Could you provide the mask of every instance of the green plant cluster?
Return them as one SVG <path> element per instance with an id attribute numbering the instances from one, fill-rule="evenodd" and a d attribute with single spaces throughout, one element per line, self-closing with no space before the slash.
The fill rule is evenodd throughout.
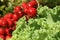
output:
<path id="1" fill-rule="evenodd" d="M 12 37 L 11 40 L 60 40 L 60 6 L 57 6 L 52 9 L 51 9 L 46 6 L 42 7 L 43 6 L 39 6 L 37 9 L 37 15 L 38 13 L 37 18 L 33 18 L 28 20 L 28 23 L 26 22 L 24 16 L 23 18 L 19 18 L 21 19 L 17 22 L 16 30 L 12 33 Z"/>

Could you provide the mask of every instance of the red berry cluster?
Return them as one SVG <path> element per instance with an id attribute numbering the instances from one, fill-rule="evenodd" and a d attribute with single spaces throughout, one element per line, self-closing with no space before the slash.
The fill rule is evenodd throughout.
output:
<path id="1" fill-rule="evenodd" d="M 2 40 L 8 40 L 6 39 L 11 38 L 12 34 L 12 33 L 15 29 L 16 28 L 16 24 L 14 20 L 13 22 L 14 17 L 13 19 L 14 15 L 15 14 L 9 13 L 4 16 L 5 17 L 0 18 L 0 38 L 4 39 Z"/>
<path id="2" fill-rule="evenodd" d="M 18 6 L 14 7 L 14 12 L 12 13 L 8 13 L 5 15 L 3 16 L 5 17 L 0 18 L 0 38 L 4 39 L 2 40 L 7 40 L 7 38 L 11 38 L 12 34 L 12 33 L 15 29 L 16 27 L 16 23 L 18 20 L 20 18 L 24 16 L 26 17 L 26 20 L 28 20 L 28 18 L 34 18 L 37 14 L 37 10 L 36 9 L 38 5 L 36 1 L 31 1 L 28 3 L 22 3 L 22 6 Z"/>
<path id="3" fill-rule="evenodd" d="M 25 15 L 27 19 L 36 17 L 37 13 L 37 10 L 36 9 L 38 5 L 36 1 L 31 1 L 28 3 L 22 3 L 21 9 L 22 7 L 24 14 Z"/>

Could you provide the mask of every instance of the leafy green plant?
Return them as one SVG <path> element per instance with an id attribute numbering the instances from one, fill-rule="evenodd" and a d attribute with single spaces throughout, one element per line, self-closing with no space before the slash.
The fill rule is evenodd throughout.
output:
<path id="1" fill-rule="evenodd" d="M 55 18 L 55 16 L 56 14 L 59 14 L 58 16 L 56 16 L 57 18 L 60 14 L 58 12 L 60 11 L 60 6 L 58 6 L 52 9 L 51 9 L 46 6 L 43 7 L 42 6 L 38 7 L 38 9 L 37 9 L 37 14 L 38 14 L 37 18 L 32 19 L 28 20 L 28 23 L 26 22 L 24 17 L 20 19 L 19 21 L 17 22 L 16 30 L 12 33 L 12 37 L 11 40 L 60 40 L 60 36 L 59 35 L 60 35 L 60 19 Z M 54 20 L 57 19 L 56 21 Z M 54 9 L 56 9 L 56 11 Z M 56 11 L 58 11 L 56 12 Z M 43 16 L 43 17 L 42 17 Z M 54 17 L 53 16 L 54 16 Z M 54 18 L 55 18 L 55 19 Z"/>

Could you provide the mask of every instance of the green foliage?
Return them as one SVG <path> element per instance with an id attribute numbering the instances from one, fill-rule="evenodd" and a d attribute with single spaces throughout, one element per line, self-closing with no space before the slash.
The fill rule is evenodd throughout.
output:
<path id="1" fill-rule="evenodd" d="M 37 8 L 37 13 L 38 13 L 38 15 L 37 18 L 34 19 L 33 18 L 29 20 L 28 20 L 28 23 L 25 21 L 24 17 L 20 19 L 19 19 L 19 21 L 17 22 L 16 30 L 12 33 L 12 37 L 11 40 L 60 40 L 60 19 L 55 18 L 55 16 L 58 17 L 60 15 L 59 12 L 60 11 L 60 6 L 58 6 L 52 9 L 49 8 L 46 6 L 43 7 L 41 6 Z M 54 11 L 55 8 L 57 12 Z M 56 14 L 59 14 L 58 16 L 56 16 Z M 57 19 L 55 22 L 55 19 Z M 42 16 L 43 16 L 43 17 Z M 54 17 L 53 16 L 54 16 Z M 55 19 L 54 18 L 55 18 Z"/>

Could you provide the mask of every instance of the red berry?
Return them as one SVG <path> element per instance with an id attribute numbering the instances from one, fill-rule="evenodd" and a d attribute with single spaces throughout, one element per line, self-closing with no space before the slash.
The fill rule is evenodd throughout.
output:
<path id="1" fill-rule="evenodd" d="M 31 18 L 36 16 L 37 10 L 34 8 L 29 8 L 29 11 L 28 16 L 31 17 Z"/>
<path id="2" fill-rule="evenodd" d="M 6 19 L 0 19 L 0 26 L 5 27 L 7 27 L 8 23 Z"/>
<path id="3" fill-rule="evenodd" d="M 30 0 L 33 1 L 37 1 L 35 0 Z"/>
<path id="4" fill-rule="evenodd" d="M 8 22 L 5 20 L 2 21 L 2 26 L 5 27 L 9 26 L 8 25 Z"/>
<path id="5" fill-rule="evenodd" d="M 7 19 L 7 18 L 12 19 L 13 14 L 11 13 L 9 13 L 5 15 L 4 18 Z"/>
<path id="6" fill-rule="evenodd" d="M 9 27 L 13 25 L 13 20 L 11 19 L 7 19 L 7 21 L 9 25 Z"/>
<path id="7" fill-rule="evenodd" d="M 9 27 L 10 30 L 14 31 L 16 28 L 16 22 L 18 21 L 14 21 L 14 23 L 12 27 Z"/>
<path id="8" fill-rule="evenodd" d="M 32 7 L 37 8 L 38 5 L 36 1 L 32 1 L 28 3 L 28 7 Z"/>
<path id="9" fill-rule="evenodd" d="M 25 15 L 26 14 L 28 14 L 28 9 L 26 7 L 24 10 Z"/>
<path id="10" fill-rule="evenodd" d="M 4 40 L 4 35 L 0 35 L 0 38 L 3 40 Z"/>
<path id="11" fill-rule="evenodd" d="M 11 30 L 8 28 L 5 29 L 5 34 L 7 35 L 11 35 L 12 34 L 12 30 Z"/>
<path id="12" fill-rule="evenodd" d="M 4 34 L 4 31 L 1 27 L 0 30 L 0 35 Z"/>
<path id="13" fill-rule="evenodd" d="M 21 7 L 20 6 L 16 6 L 14 9 L 14 10 L 18 10 L 16 11 L 21 10 Z"/>
<path id="14" fill-rule="evenodd" d="M 2 19 L 0 19 L 0 26 L 2 25 L 1 22 L 2 24 Z"/>
<path id="15" fill-rule="evenodd" d="M 20 18 L 23 16 L 23 12 L 22 11 L 18 11 L 18 14 Z"/>
<path id="16" fill-rule="evenodd" d="M 22 4 L 22 8 L 25 8 L 23 9 L 28 8 L 27 3 L 23 2 Z"/>
<path id="17" fill-rule="evenodd" d="M 21 10 L 21 7 L 20 6 L 16 6 L 14 9 L 14 13 L 16 13 Z"/>
<path id="18" fill-rule="evenodd" d="M 16 22 L 18 21 L 14 21 L 14 26 L 16 26 Z"/>
<path id="19" fill-rule="evenodd" d="M 19 17 L 17 14 L 13 14 L 13 21 L 17 21 Z"/>

